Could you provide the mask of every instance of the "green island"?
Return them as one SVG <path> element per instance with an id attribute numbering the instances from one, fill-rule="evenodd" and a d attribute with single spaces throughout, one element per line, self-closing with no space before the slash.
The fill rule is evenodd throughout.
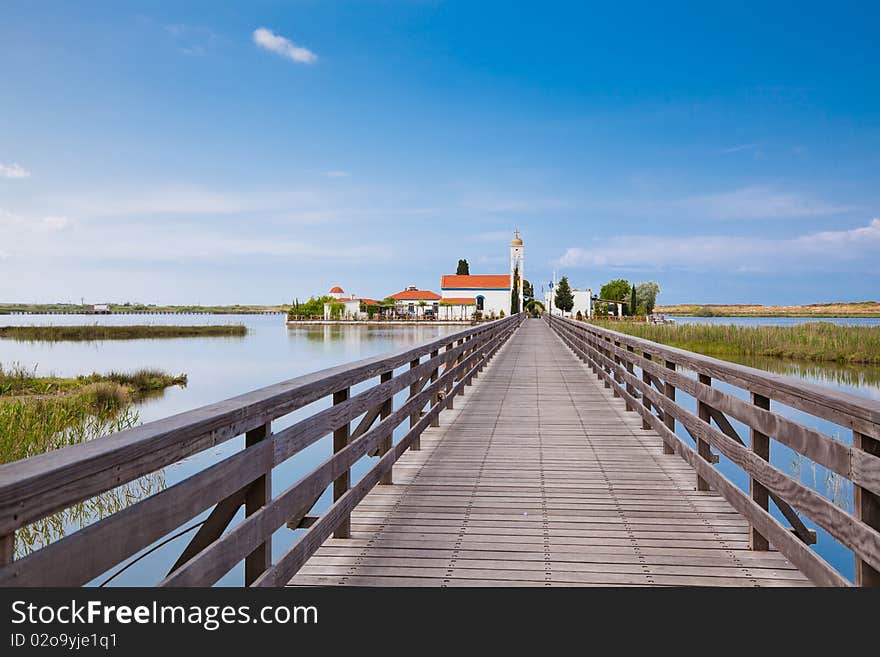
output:
<path id="1" fill-rule="evenodd" d="M 74 377 L 38 376 L 35 372 L 19 367 L 5 369 L 0 365 L 0 463 L 10 462 L 95 438 L 134 426 L 137 421 L 137 413 L 130 407 L 133 402 L 172 386 L 185 386 L 187 382 L 186 374 L 172 375 L 155 369 L 143 369 L 130 373 L 113 372 Z"/>
<path id="2" fill-rule="evenodd" d="M 108 325 L 92 324 L 90 325 L 58 325 L 0 326 L 0 339 L 11 339 L 19 341 L 42 341 L 46 342 L 151 339 L 194 337 L 242 337 L 247 334 L 248 328 L 241 324 L 180 326 L 170 325 Z"/>
<path id="3" fill-rule="evenodd" d="M 755 356 L 818 362 L 831 362 L 843 364 L 880 364 L 880 326 L 848 326 L 824 322 L 808 322 L 791 326 L 743 326 L 728 324 L 704 324 L 696 323 L 664 325 L 622 321 L 595 321 L 600 326 L 663 344 L 729 360 L 739 356 Z"/>

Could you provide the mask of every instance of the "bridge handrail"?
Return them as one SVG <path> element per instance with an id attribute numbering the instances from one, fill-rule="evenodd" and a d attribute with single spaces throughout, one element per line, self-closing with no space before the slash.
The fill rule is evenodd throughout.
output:
<path id="1" fill-rule="evenodd" d="M 239 561 L 245 560 L 246 584 L 283 584 L 295 561 L 311 554 L 329 533 L 346 530 L 349 511 L 378 481 L 390 479 L 393 464 L 408 447 L 418 448 L 418 436 L 448 407 L 525 317 L 520 313 L 383 355 L 318 371 L 112 435 L 0 466 L 0 585 L 81 585 L 89 582 L 207 510 L 213 508 L 163 584 L 211 585 Z M 13 559 L 14 534 L 19 528 L 243 434 L 246 438 L 244 449 L 127 508 L 107 516 L 20 559 Z M 334 438 L 334 455 L 274 499 L 271 492 L 272 469 L 330 433 Z M 334 503 L 294 545 L 295 553 L 271 564 L 271 534 L 287 522 L 295 528 L 303 526 L 313 505 L 330 483 L 334 483 Z M 271 422 L 323 398 L 332 397 L 334 405 L 314 413 L 273 434 Z M 350 466 L 367 454 L 381 457 L 353 487 L 349 487 Z M 411 430 L 396 444 L 392 444 L 393 429 L 409 418 Z M 246 509 L 246 519 L 227 533 L 223 533 L 243 504 Z M 409 398 L 398 410 L 393 407 L 395 394 L 409 387 Z M 351 387 L 380 377 L 364 390 L 352 395 Z M 353 433 L 351 423 L 361 418 Z M 222 572 L 218 563 L 229 564 Z"/>
<path id="2" fill-rule="evenodd" d="M 750 523 L 753 549 L 767 549 L 770 542 L 815 583 L 846 586 L 850 582 L 807 546 L 816 539 L 797 514 L 802 513 L 852 551 L 856 560 L 856 584 L 880 586 L 880 402 L 664 345 L 585 322 L 555 316 L 547 319 L 563 340 L 630 409 L 641 414 L 644 428 L 653 428 L 661 435 L 666 453 L 677 453 L 697 470 L 697 490 L 717 489 Z M 775 441 L 852 482 L 854 494 L 852 514 L 769 463 L 770 441 Z M 853 430 L 852 446 L 771 410 L 771 400 Z M 750 477 L 750 494 L 744 493 L 713 467 L 718 457 L 710 452 L 713 447 L 744 471 Z M 711 385 L 715 379 L 750 393 L 750 402 Z M 676 402 L 676 390 L 696 400 L 696 416 Z M 679 422 L 694 439 L 695 450 L 675 434 L 675 422 Z M 793 528 L 786 528 L 768 512 L 771 499 Z M 748 447 L 731 423 L 731 419 L 743 423 L 750 432 Z"/>

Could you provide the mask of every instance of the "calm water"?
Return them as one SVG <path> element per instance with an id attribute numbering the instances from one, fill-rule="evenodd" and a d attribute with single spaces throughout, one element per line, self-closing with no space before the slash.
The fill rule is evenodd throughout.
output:
<path id="1" fill-rule="evenodd" d="M 0 315 L 0 325 L 61 324 L 208 324 L 245 323 L 250 333 L 244 338 L 195 338 L 160 340 L 108 341 L 97 343 L 43 343 L 0 341 L 0 364 L 9 365 L 16 362 L 44 374 L 71 375 L 152 367 L 189 375 L 187 388 L 173 388 L 136 406 L 140 421 L 146 422 L 172 415 L 306 373 L 397 349 L 463 329 L 459 326 L 348 327 L 326 326 L 287 329 L 282 315 L 216 316 L 212 315 L 36 316 Z M 243 439 L 236 439 L 92 500 L 59 522 L 38 524 L 28 538 L 31 548 L 171 485 L 243 447 Z M 751 358 L 742 363 L 880 400 L 880 367 L 847 367 Z M 841 482 L 811 462 L 800 459 L 791 451 L 774 441 L 771 461 L 851 512 L 852 489 L 849 482 Z M 152 585 L 162 578 L 188 541 L 192 532 L 152 552 L 113 580 L 111 585 Z M 316 443 L 273 471 L 273 489 L 278 494 L 330 455 L 329 438 Z M 853 577 L 852 554 L 819 529 L 818 552 L 844 574 Z M 852 436 L 847 430 L 774 403 L 773 409 L 850 444 Z M 719 323 L 787 325 L 809 320 L 793 318 L 676 318 L 678 322 L 700 321 Z M 273 552 L 279 557 L 293 542 L 298 534 L 282 527 L 273 538 Z M 732 480 L 747 491 L 748 480 L 737 467 L 722 457 L 719 467 Z M 272 424 L 275 431 L 330 403 L 323 400 Z M 241 585 L 242 568 L 236 568 L 220 581 L 223 585 Z M 833 319 L 825 321 L 880 326 L 880 319 Z M 352 470 L 355 481 L 371 463 L 366 458 Z M 678 402 L 695 413 L 695 402 L 680 393 Z M 748 430 L 734 421 L 733 425 L 748 443 Z M 318 511 L 329 506 L 329 492 L 318 502 Z M 742 392 L 719 383 L 719 388 L 742 397 Z M 99 584 L 116 571 L 111 571 L 93 582 Z M 679 426 L 676 433 L 689 440 L 687 433 Z M 402 390 L 398 404 L 406 397 Z"/>

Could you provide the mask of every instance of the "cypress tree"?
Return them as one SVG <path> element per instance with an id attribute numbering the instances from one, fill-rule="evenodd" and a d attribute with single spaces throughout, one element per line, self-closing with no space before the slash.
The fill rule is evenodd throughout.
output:
<path id="1" fill-rule="evenodd" d="M 556 291 L 554 301 L 557 308 L 565 312 L 570 312 L 574 305 L 574 299 L 567 277 L 563 276 L 558 285 Z"/>

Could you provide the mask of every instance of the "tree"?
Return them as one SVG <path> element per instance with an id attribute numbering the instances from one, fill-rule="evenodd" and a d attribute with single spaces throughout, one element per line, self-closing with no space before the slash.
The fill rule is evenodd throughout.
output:
<path id="1" fill-rule="evenodd" d="M 523 282 L 523 300 L 524 306 L 529 302 L 534 299 L 534 290 L 532 284 L 528 280 L 524 279 Z"/>
<path id="2" fill-rule="evenodd" d="M 516 314 L 520 312 L 519 278 L 518 266 L 514 269 L 514 279 L 513 286 L 511 290 L 511 295 L 510 314 Z"/>
<path id="3" fill-rule="evenodd" d="M 469 275 L 469 262 L 465 259 L 459 259 L 456 272 L 456 275 Z"/>
<path id="4" fill-rule="evenodd" d="M 557 286 L 554 300 L 556 307 L 565 312 L 570 312 L 574 305 L 574 299 L 567 277 L 564 275 Z"/>
<path id="5" fill-rule="evenodd" d="M 615 279 L 603 285 L 600 291 L 600 298 L 607 300 L 618 301 L 626 301 L 626 300 L 630 293 L 630 286 L 629 282 L 623 279 Z"/>
<path id="6" fill-rule="evenodd" d="M 637 305 L 640 306 L 644 305 L 646 314 L 651 314 L 656 303 L 656 299 L 660 292 L 660 286 L 655 282 L 649 281 L 640 283 L 636 287 L 636 291 Z"/>
<path id="7" fill-rule="evenodd" d="M 539 301 L 533 299 L 526 304 L 525 305 L 525 310 L 530 313 L 534 315 L 542 313 L 545 311 L 545 306 Z"/>
<path id="8" fill-rule="evenodd" d="M 636 315 L 637 307 L 637 295 L 635 286 L 632 286 L 630 290 L 630 300 L 628 306 L 628 314 L 631 316 Z"/>

